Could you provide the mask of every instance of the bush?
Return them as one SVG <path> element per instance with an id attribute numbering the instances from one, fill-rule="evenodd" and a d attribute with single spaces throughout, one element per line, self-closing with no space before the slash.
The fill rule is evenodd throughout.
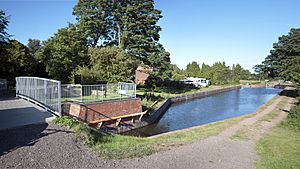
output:
<path id="1" fill-rule="evenodd" d="M 284 124 L 283 125 L 290 128 L 295 130 L 299 130 L 300 132 L 300 105 L 296 105 L 298 106 L 295 106 L 291 109 L 289 113 L 286 121 L 282 123 Z"/>

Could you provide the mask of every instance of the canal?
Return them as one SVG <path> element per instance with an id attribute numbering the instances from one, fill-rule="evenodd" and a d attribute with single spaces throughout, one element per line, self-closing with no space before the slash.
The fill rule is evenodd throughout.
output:
<path id="1" fill-rule="evenodd" d="M 145 136 L 150 136 L 167 132 L 172 131 L 178 130 L 222 120 L 239 116 L 248 114 L 253 113 L 263 104 L 267 102 L 281 91 L 280 89 L 266 88 L 242 88 L 242 89 L 218 94 L 203 98 L 179 103 L 175 103 L 168 109 L 160 120 L 156 123 L 145 127 L 135 131 L 134 135 Z"/>

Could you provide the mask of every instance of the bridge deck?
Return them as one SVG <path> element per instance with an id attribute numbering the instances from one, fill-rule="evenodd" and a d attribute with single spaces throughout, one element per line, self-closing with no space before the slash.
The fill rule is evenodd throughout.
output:
<path id="1" fill-rule="evenodd" d="M 52 114 L 41 108 L 36 105 L 22 99 L 12 98 L 0 98 L 0 130 L 13 128 L 34 124 L 45 123 L 53 119 L 54 118 Z"/>

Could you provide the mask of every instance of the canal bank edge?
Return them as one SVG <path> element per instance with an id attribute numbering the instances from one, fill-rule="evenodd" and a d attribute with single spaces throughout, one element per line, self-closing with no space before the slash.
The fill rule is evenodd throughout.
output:
<path id="1" fill-rule="evenodd" d="M 145 117 L 142 122 L 137 123 L 135 126 L 129 126 L 131 127 L 125 126 L 120 126 L 118 129 L 117 133 L 122 134 L 122 133 L 126 133 L 134 130 L 142 128 L 151 124 L 155 123 L 160 120 L 160 119 L 168 109 L 173 103 L 177 103 L 186 101 L 196 99 L 202 98 L 210 96 L 217 94 L 239 89 L 242 87 L 239 85 L 237 86 L 235 86 L 218 89 L 209 91 L 205 91 L 197 93 L 184 95 L 182 96 L 171 97 L 165 100 L 163 104 L 158 108 L 152 112 L 149 116 Z"/>

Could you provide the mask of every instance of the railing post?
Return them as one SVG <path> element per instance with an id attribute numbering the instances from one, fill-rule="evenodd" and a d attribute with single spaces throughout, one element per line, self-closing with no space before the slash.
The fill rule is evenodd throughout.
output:
<path id="1" fill-rule="evenodd" d="M 47 81 L 44 81 L 44 89 L 45 93 L 44 98 L 44 104 L 47 104 Z"/>
<path id="2" fill-rule="evenodd" d="M 16 82 L 16 98 L 19 92 L 19 88 L 18 77 L 15 78 Z"/>
<path id="3" fill-rule="evenodd" d="M 82 85 L 80 85 L 81 91 L 81 95 L 80 93 L 81 97 L 81 102 L 83 102 L 83 89 Z"/>
<path id="4" fill-rule="evenodd" d="M 62 115 L 61 98 L 61 83 L 59 80 L 57 84 L 58 86 L 58 99 L 57 97 L 58 101 L 58 111 L 59 115 Z"/>
<path id="5" fill-rule="evenodd" d="M 136 98 L 136 84 L 134 84 L 134 98 Z"/>

